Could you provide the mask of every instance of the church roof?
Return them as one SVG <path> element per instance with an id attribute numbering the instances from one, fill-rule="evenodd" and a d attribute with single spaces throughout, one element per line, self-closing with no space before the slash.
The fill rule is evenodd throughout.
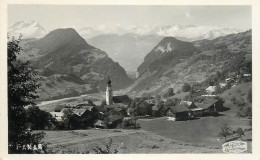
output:
<path id="1" fill-rule="evenodd" d="M 115 103 L 130 103 L 131 101 L 129 97 L 127 96 L 129 95 L 122 95 L 120 96 L 113 96 L 112 101 Z"/>

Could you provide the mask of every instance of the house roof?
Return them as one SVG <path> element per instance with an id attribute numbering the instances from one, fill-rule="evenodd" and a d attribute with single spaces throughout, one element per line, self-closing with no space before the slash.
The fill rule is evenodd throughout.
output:
<path id="1" fill-rule="evenodd" d="M 119 115 L 111 115 L 108 117 L 109 121 L 110 122 L 114 122 L 118 120 L 123 119 L 123 116 Z"/>
<path id="2" fill-rule="evenodd" d="M 79 116 L 82 116 L 85 112 L 87 109 L 73 109 L 73 111 L 72 109 L 73 113 Z"/>
<path id="3" fill-rule="evenodd" d="M 161 108 L 156 106 L 152 106 L 152 110 L 155 111 L 157 111 L 161 109 Z"/>
<path id="4" fill-rule="evenodd" d="M 50 112 L 50 114 L 54 117 L 61 117 L 65 114 L 62 112 Z"/>
<path id="5" fill-rule="evenodd" d="M 209 86 L 206 90 L 206 91 L 211 92 L 215 92 L 216 90 L 216 86 Z"/>
<path id="6" fill-rule="evenodd" d="M 156 103 L 156 99 L 148 99 L 144 101 L 148 102 L 147 103 L 151 104 L 155 104 Z"/>
<path id="7" fill-rule="evenodd" d="M 130 103 L 131 101 L 129 97 L 127 96 L 129 95 L 122 95 L 120 96 L 113 96 L 112 101 L 115 103 Z"/>
<path id="8" fill-rule="evenodd" d="M 195 104 L 198 108 L 202 108 L 206 109 L 219 101 L 220 100 L 212 99 L 206 99 L 201 103 L 196 102 Z"/>
<path id="9" fill-rule="evenodd" d="M 93 125 L 97 126 L 101 126 L 104 127 L 105 126 L 104 121 L 100 120 L 99 120 Z"/>
<path id="10" fill-rule="evenodd" d="M 187 104 L 188 106 L 192 105 L 193 102 L 189 101 L 181 101 L 180 104 Z"/>
<path id="11" fill-rule="evenodd" d="M 127 106 L 127 105 L 120 103 L 116 103 L 116 104 L 109 105 L 105 105 L 103 106 L 107 109 L 118 108 L 126 108 Z"/>
<path id="12" fill-rule="evenodd" d="M 95 107 L 93 106 L 83 106 L 79 109 L 85 109 L 89 111 L 93 111 L 91 110 Z"/>
<path id="13" fill-rule="evenodd" d="M 189 110 L 186 105 L 187 104 L 181 104 L 177 106 L 168 106 L 170 107 L 166 110 L 170 110 L 175 113 L 184 112 L 188 112 Z"/>

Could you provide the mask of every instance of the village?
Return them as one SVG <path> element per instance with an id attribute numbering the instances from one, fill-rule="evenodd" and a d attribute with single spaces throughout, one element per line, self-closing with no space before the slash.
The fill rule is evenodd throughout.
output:
<path id="1" fill-rule="evenodd" d="M 113 95 L 112 84 L 111 80 L 108 77 L 106 93 L 106 100 L 101 101 L 101 104 L 97 105 L 90 100 L 84 103 L 74 104 L 73 105 L 69 104 L 58 105 L 50 113 L 57 127 L 65 130 L 67 122 L 67 129 L 76 129 L 99 128 L 103 129 L 106 128 L 138 128 L 140 127 L 136 120 L 136 119 L 166 117 L 170 121 L 182 121 L 198 119 L 201 117 L 210 116 L 220 116 L 219 112 L 223 112 L 230 109 L 224 106 L 224 100 L 218 95 L 222 92 L 227 89 L 234 87 L 239 84 L 249 82 L 251 81 L 251 74 L 242 72 L 238 74 L 234 72 L 229 73 L 227 78 L 223 81 L 216 85 L 209 86 L 204 89 L 195 89 L 191 97 L 191 91 L 179 93 L 179 95 L 187 95 L 179 98 L 178 93 L 169 93 L 168 97 L 155 95 L 155 97 L 149 96 L 131 98 L 127 95 Z M 174 92 L 170 88 L 168 92 Z"/>

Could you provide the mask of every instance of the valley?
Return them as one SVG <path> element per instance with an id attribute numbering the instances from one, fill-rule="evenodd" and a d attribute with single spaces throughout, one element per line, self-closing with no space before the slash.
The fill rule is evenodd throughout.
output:
<path id="1" fill-rule="evenodd" d="M 21 40 L 22 51 L 17 57 L 21 62 L 30 61 L 38 74 L 37 81 L 40 85 L 37 92 L 36 106 L 27 106 L 26 111 L 37 110 L 48 114 L 48 124 L 34 130 L 37 134 L 42 130 L 45 134 L 43 141 L 48 147 L 47 153 L 97 153 L 108 146 L 110 153 L 222 153 L 222 143 L 240 139 L 248 145 L 247 153 L 252 153 L 252 101 L 250 101 L 250 94 L 252 86 L 252 51 L 251 30 L 221 37 L 192 41 L 184 41 L 179 38 L 146 35 L 142 37 L 134 35 L 102 35 L 85 40 L 72 28 L 53 30 L 41 39 L 34 38 Z M 230 134 L 221 137 L 219 131 L 225 124 Z M 243 138 L 237 133 L 238 128 L 243 131 Z M 119 53 L 128 48 L 130 52 Z M 208 87 L 213 89 L 207 91 Z M 188 89 L 184 88 L 185 84 Z M 137 68 L 137 72 L 133 71 Z"/>

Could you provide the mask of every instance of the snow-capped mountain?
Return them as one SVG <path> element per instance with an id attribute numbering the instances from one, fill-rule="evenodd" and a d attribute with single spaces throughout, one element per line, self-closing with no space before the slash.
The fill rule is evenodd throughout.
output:
<path id="1" fill-rule="evenodd" d="M 135 34 L 140 36 L 151 35 L 156 35 L 166 37 L 175 37 L 183 40 L 190 41 L 205 39 L 211 39 L 209 40 L 216 38 L 220 36 L 224 36 L 230 34 L 235 34 L 243 31 L 235 28 L 222 27 L 216 26 L 205 26 L 183 25 L 153 25 L 137 26 L 133 26 L 123 27 L 117 24 L 115 25 L 102 25 L 94 27 L 90 27 L 79 29 L 78 31 L 80 35 L 87 39 L 103 34 L 114 34 L 121 35 L 129 33 L 127 34 Z"/>
<path id="2" fill-rule="evenodd" d="M 45 30 L 38 22 L 32 21 L 21 21 L 14 24 L 8 28 L 8 35 L 11 36 L 15 36 L 17 39 L 21 33 L 23 39 L 34 38 L 41 38 L 46 35 L 46 31 Z"/>

